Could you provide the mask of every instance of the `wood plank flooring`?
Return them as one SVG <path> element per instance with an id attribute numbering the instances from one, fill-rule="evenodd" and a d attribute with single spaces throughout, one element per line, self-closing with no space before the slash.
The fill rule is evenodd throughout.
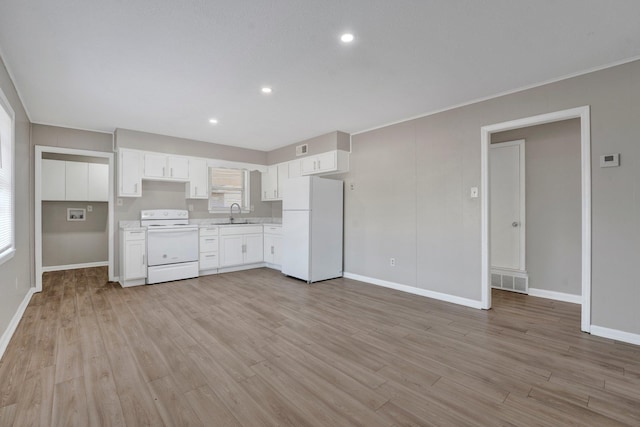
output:
<path id="1" fill-rule="evenodd" d="M 0 364 L 0 426 L 187 426 L 302 426 L 499 425 L 592 426 L 640 425 L 640 347 L 579 333 L 579 306 L 494 290 L 494 310 L 475 310 L 344 279 L 333 280 L 309 286 L 267 268 L 127 289 L 106 281 L 105 267 L 44 274 L 44 291 L 34 296 Z"/>

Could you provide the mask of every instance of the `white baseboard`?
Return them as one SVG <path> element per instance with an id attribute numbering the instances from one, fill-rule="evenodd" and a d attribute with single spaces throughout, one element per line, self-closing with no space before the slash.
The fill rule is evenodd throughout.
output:
<path id="1" fill-rule="evenodd" d="M 263 262 L 259 263 L 242 265 L 231 267 L 221 267 L 218 269 L 218 273 L 226 273 L 231 272 L 242 271 L 252 269 L 265 267 L 267 265 Z"/>
<path id="2" fill-rule="evenodd" d="M 31 287 L 28 291 L 11 320 L 7 328 L 2 335 L 0 339 L 0 359 L 1 359 L 16 329 L 29 303 L 32 296 L 35 292 L 35 287 Z"/>
<path id="3" fill-rule="evenodd" d="M 387 281 L 360 275 L 347 272 L 344 272 L 343 277 L 375 285 L 389 288 L 442 301 L 453 303 L 473 308 L 480 309 L 481 307 L 481 301 L 474 300 L 438 292 L 428 290 Z"/>
<path id="4" fill-rule="evenodd" d="M 529 288 L 528 293 L 531 296 L 538 297 L 555 300 L 577 304 L 582 304 L 582 299 L 581 295 L 579 295 L 564 293 L 535 288 Z"/>
<path id="5" fill-rule="evenodd" d="M 640 334 L 636 334 L 618 330 L 603 327 L 594 325 L 591 326 L 590 334 L 597 336 L 607 338 L 636 345 L 640 345 Z"/>
<path id="6" fill-rule="evenodd" d="M 77 269 L 86 268 L 96 267 L 109 266 L 108 261 L 101 262 L 95 262 L 79 264 L 62 265 L 54 266 L 42 266 L 42 272 L 46 272 L 57 271 Z"/>

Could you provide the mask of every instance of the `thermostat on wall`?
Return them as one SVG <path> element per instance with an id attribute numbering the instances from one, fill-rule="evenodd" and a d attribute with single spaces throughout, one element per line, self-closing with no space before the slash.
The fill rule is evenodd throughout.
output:
<path id="1" fill-rule="evenodd" d="M 614 154 L 609 154 L 600 156 L 600 167 L 615 167 L 619 166 L 620 155 L 621 154 L 618 153 Z"/>

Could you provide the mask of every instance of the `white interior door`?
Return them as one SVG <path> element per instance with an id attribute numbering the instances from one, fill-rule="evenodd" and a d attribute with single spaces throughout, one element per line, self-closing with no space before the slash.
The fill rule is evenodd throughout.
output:
<path id="1" fill-rule="evenodd" d="M 491 235 L 490 239 L 491 255 L 491 267 L 495 268 L 525 271 L 525 195 L 524 158 L 524 140 L 491 144 L 490 155 L 490 197 Z"/>

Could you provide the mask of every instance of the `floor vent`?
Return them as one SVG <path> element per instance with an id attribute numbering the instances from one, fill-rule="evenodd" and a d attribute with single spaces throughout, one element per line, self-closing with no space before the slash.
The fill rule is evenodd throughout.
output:
<path id="1" fill-rule="evenodd" d="M 491 277 L 491 285 L 493 288 L 528 294 L 528 276 L 524 273 L 492 270 Z"/>

